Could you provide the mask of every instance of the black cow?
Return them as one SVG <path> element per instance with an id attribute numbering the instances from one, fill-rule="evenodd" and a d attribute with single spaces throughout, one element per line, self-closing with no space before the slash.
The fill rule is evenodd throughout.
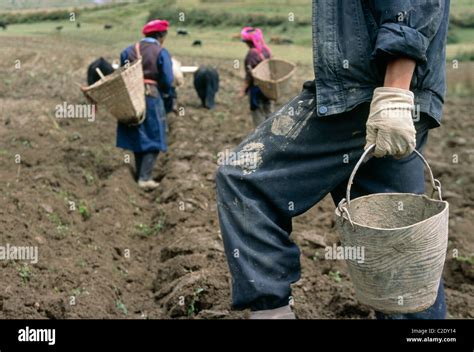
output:
<path id="1" fill-rule="evenodd" d="M 79 22 L 77 22 L 76 25 L 77 28 L 80 28 L 81 27 L 81 23 Z"/>
<path id="2" fill-rule="evenodd" d="M 96 68 L 99 68 L 101 72 L 105 75 L 108 75 L 114 72 L 114 70 L 111 64 L 106 60 L 102 57 L 100 57 L 100 58 L 92 62 L 89 66 L 87 72 L 87 81 L 88 85 L 91 85 L 101 79 L 100 78 L 99 74 L 96 72 Z"/>
<path id="3" fill-rule="evenodd" d="M 113 27 L 113 25 L 109 24 L 105 24 L 104 27 L 105 30 L 112 29 Z"/>
<path id="4" fill-rule="evenodd" d="M 192 46 L 202 46 L 202 41 L 200 40 L 194 40 L 192 44 Z"/>
<path id="5" fill-rule="evenodd" d="M 3 28 L 1 29 L 6 30 L 8 25 L 6 22 L 0 21 L 0 28 Z"/>
<path id="6" fill-rule="evenodd" d="M 177 35 L 185 36 L 189 34 L 189 32 L 185 29 L 178 28 L 176 31 L 177 33 Z"/>
<path id="7" fill-rule="evenodd" d="M 58 26 L 55 28 L 59 33 L 63 28 L 63 26 Z"/>
<path id="8" fill-rule="evenodd" d="M 202 106 L 209 109 L 214 109 L 215 105 L 215 96 L 219 89 L 219 75 L 216 69 L 210 66 L 201 65 L 194 75 L 194 86 L 197 93 L 202 102 Z"/>

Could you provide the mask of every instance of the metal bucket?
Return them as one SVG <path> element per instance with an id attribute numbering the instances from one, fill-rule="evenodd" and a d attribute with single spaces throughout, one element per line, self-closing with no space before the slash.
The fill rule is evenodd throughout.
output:
<path id="1" fill-rule="evenodd" d="M 428 169 L 433 191 L 431 196 L 406 193 L 381 193 L 350 199 L 350 189 L 357 170 L 367 156 L 374 149 L 373 144 L 364 153 L 356 165 L 349 179 L 345 199 L 341 200 L 336 210 L 338 219 L 336 223 L 341 236 L 343 247 L 363 249 L 364 259 L 352 258 L 346 260 L 358 300 L 378 311 L 386 313 L 409 313 L 422 311 L 433 305 L 436 299 L 446 255 L 448 235 L 449 204 L 442 200 L 440 181 L 434 178 L 430 166 L 419 152 L 414 150 Z M 439 199 L 433 199 L 436 192 Z"/>

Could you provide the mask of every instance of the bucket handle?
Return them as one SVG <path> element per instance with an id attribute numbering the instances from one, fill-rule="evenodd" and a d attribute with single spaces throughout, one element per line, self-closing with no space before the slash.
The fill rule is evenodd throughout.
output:
<path id="1" fill-rule="evenodd" d="M 344 198 L 339 202 L 338 207 L 339 210 L 344 219 L 346 219 L 354 226 L 349 213 L 348 208 L 350 204 L 350 193 L 352 184 L 355 176 L 361 164 L 367 159 L 368 155 L 372 152 L 375 147 L 375 144 L 371 144 L 364 152 L 355 166 L 349 178 L 347 187 L 346 192 L 346 198 Z M 441 184 L 439 180 L 434 178 L 431 168 L 426 160 L 420 152 L 415 149 L 414 151 L 418 157 L 422 160 L 427 169 L 429 173 L 431 184 L 433 188 L 431 198 L 432 198 L 437 191 L 439 200 L 443 201 L 442 200 Z"/>

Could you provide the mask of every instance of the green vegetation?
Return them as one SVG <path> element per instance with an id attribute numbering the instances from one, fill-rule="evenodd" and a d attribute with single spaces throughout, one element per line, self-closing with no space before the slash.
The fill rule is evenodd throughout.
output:
<path id="1" fill-rule="evenodd" d="M 187 315 L 190 316 L 191 316 L 199 312 L 199 309 L 200 295 L 206 291 L 202 288 L 197 288 L 193 293 L 193 295 L 190 303 L 187 308 Z"/>
<path id="2" fill-rule="evenodd" d="M 67 224 L 63 222 L 63 221 L 60 216 L 56 213 L 52 212 L 54 213 L 48 214 L 48 217 L 52 223 L 56 226 L 56 230 L 59 235 L 62 236 L 66 235 L 69 230 L 69 228 Z"/>
<path id="3" fill-rule="evenodd" d="M 339 283 L 343 280 L 342 279 L 340 275 L 340 272 L 338 271 L 329 271 L 328 276 L 332 279 L 337 283 Z"/>
<path id="4" fill-rule="evenodd" d="M 86 204 L 81 202 L 80 206 L 79 207 L 79 212 L 84 220 L 86 220 L 90 219 L 91 215 L 91 214 Z"/>
<path id="5" fill-rule="evenodd" d="M 0 10 L 24 10 L 43 9 L 79 7 L 94 5 L 92 0 L 0 0 Z M 100 7 L 104 8 L 118 6 L 133 2 L 133 0 L 113 0 L 113 2 L 109 4 L 105 4 Z"/>
<path id="6" fill-rule="evenodd" d="M 451 13 L 450 23 L 463 27 L 474 27 L 474 8 L 472 0 L 451 0 L 450 15 Z"/>
<path id="7" fill-rule="evenodd" d="M 145 237 L 157 236 L 161 233 L 165 226 L 165 215 L 161 214 L 159 219 L 157 223 L 151 226 L 141 223 L 136 224 L 135 227 L 138 231 L 138 235 Z"/>
<path id="8" fill-rule="evenodd" d="M 39 5 L 52 7 L 46 10 L 28 11 L 13 15 L 11 11 L 0 13 L 0 20 L 17 24 L 11 25 L 7 31 L 0 31 L 0 35 L 13 35 L 27 36 L 56 35 L 58 40 L 74 40 L 79 45 L 102 46 L 108 50 L 112 56 L 118 57 L 120 51 L 134 41 L 140 38 L 141 27 L 150 18 L 167 18 L 171 23 L 172 27 L 166 44 L 177 57 L 184 56 L 193 58 L 196 62 L 184 62 L 191 65 L 199 63 L 200 58 L 211 57 L 221 59 L 228 59 L 231 68 L 234 60 L 243 58 L 246 48 L 239 41 L 231 38 L 238 34 L 242 25 L 251 24 L 261 26 L 269 43 L 274 36 L 293 40 L 294 46 L 271 45 L 274 55 L 299 64 L 308 65 L 312 64 L 311 37 L 311 0 L 275 0 L 270 3 L 266 0 L 153 0 L 114 4 L 92 7 L 81 7 L 86 1 L 66 1 L 42 0 Z M 452 22 L 448 42 L 448 60 L 472 60 L 474 49 L 474 10 L 471 0 L 453 0 L 451 4 Z M 51 8 L 59 5 L 59 3 L 69 4 L 80 8 L 76 9 L 76 21 L 81 22 L 81 29 L 76 28 L 75 22 L 69 20 L 70 9 Z M 179 27 L 186 28 L 191 35 L 184 37 L 176 36 L 175 29 Z M 196 39 L 202 40 L 204 47 L 192 47 L 191 43 Z M 11 0 L 0 0 L 0 8 L 13 8 L 6 6 Z M 113 29 L 106 31 L 102 28 L 105 23 L 113 24 Z M 55 29 L 58 25 L 63 27 L 60 33 Z"/>
<path id="9" fill-rule="evenodd" d="M 29 282 L 32 276 L 32 272 L 31 269 L 28 265 L 28 264 L 25 263 L 20 266 L 17 267 L 18 272 L 21 279 L 22 279 L 23 283 Z"/>
<path id="10" fill-rule="evenodd" d="M 459 256 L 454 258 L 456 261 L 461 262 L 467 263 L 471 265 L 474 265 L 474 255 L 470 256 Z"/>
<path id="11" fill-rule="evenodd" d="M 46 21 L 59 21 L 65 18 L 69 17 L 70 11 L 66 10 L 57 10 L 53 11 L 41 11 L 30 13 L 20 13 L 16 12 L 0 13 L 0 21 L 10 24 L 25 23 L 30 23 Z"/>
<path id="12" fill-rule="evenodd" d="M 121 310 L 122 314 L 126 315 L 128 314 L 128 310 L 125 305 L 124 303 L 123 303 L 119 300 L 117 300 L 116 303 L 116 307 L 120 312 Z"/>
<path id="13" fill-rule="evenodd" d="M 83 171 L 83 175 L 87 186 L 88 185 L 89 186 L 94 184 L 95 182 L 95 178 L 93 174 L 89 171 Z"/>

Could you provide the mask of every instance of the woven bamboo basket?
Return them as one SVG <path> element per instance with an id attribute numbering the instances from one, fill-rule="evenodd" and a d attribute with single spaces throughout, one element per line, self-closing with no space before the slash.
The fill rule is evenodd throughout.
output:
<path id="1" fill-rule="evenodd" d="M 449 204 L 441 199 L 441 184 L 434 177 L 428 164 L 421 154 L 415 151 L 428 169 L 434 192 L 430 198 L 424 195 L 405 193 L 382 193 L 365 196 L 350 200 L 350 188 L 356 172 L 364 159 L 374 146 L 370 146 L 365 152 L 355 167 L 350 177 L 345 198 L 341 201 L 336 210 L 338 218 L 337 225 L 344 248 L 364 248 L 364 261 L 353 258 L 345 258 L 358 300 L 378 311 L 386 313 L 410 313 L 422 311 L 433 305 L 436 299 L 446 255 L 448 235 Z M 432 199 L 437 191 L 439 199 Z"/>
<path id="2" fill-rule="evenodd" d="M 125 66 L 118 69 L 111 74 L 106 76 L 101 75 L 101 79 L 92 85 L 82 89 L 85 95 L 99 106 L 103 107 L 117 119 L 121 123 L 132 125 L 140 124 L 144 120 L 146 108 L 145 103 L 145 90 L 143 78 L 143 72 L 141 58 L 130 64 L 128 68 Z"/>
<path id="3" fill-rule="evenodd" d="M 254 82 L 262 91 L 265 96 L 270 99 L 275 101 L 286 94 L 288 89 L 290 79 L 293 75 L 297 67 L 292 63 L 284 60 L 271 58 L 264 60 L 257 65 L 251 72 Z"/>

